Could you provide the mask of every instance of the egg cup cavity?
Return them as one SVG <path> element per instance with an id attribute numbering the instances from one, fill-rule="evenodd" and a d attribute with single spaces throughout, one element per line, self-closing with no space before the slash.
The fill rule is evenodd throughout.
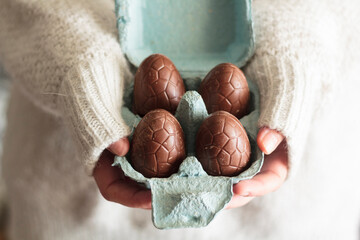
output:
<path id="1" fill-rule="evenodd" d="M 261 169 L 264 159 L 264 155 L 257 146 L 256 139 L 258 130 L 257 126 L 257 122 L 259 115 L 259 92 L 256 85 L 251 81 L 247 80 L 250 92 L 250 97 L 249 114 L 240 119 L 248 135 L 251 147 L 250 166 L 247 170 L 234 177 L 216 176 L 209 176 L 203 169 L 200 163 L 195 156 L 195 141 L 197 131 L 201 124 L 209 115 L 206 109 L 205 104 L 200 94 L 194 90 L 200 83 L 201 79 L 193 79 L 190 81 L 184 81 L 187 90 L 180 102 L 177 108 L 175 116 L 184 130 L 185 137 L 187 157 L 181 164 L 178 172 L 167 178 L 147 178 L 133 168 L 130 163 L 131 160 L 129 154 L 125 157 L 115 157 L 113 166 L 121 167 L 125 175 L 140 183 L 144 184 L 151 189 L 152 197 L 152 211 L 153 223 L 157 228 L 164 229 L 191 227 L 202 227 L 208 225 L 218 212 L 223 209 L 233 196 L 233 184 L 237 183 L 242 180 L 249 179 L 256 175 Z M 132 99 L 133 85 L 131 84 L 125 89 L 124 98 L 127 100 L 122 110 L 122 115 L 124 120 L 131 130 L 130 140 L 137 125 L 140 121 L 141 117 L 131 112 L 131 103 L 128 99 Z"/>

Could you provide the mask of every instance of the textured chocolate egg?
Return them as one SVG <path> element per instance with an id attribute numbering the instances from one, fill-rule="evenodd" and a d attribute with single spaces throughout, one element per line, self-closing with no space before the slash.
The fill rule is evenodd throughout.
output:
<path id="1" fill-rule="evenodd" d="M 230 113 L 234 115 L 238 118 L 240 118 L 247 114 L 250 96 L 248 85 L 245 77 L 242 71 L 236 66 L 230 63 L 222 63 L 213 68 L 202 81 L 200 87 L 199 91 L 204 101 L 206 106 L 209 113 L 211 113 L 222 110 Z"/>
<path id="2" fill-rule="evenodd" d="M 185 89 L 183 81 L 178 71 L 170 59 L 163 55 L 159 54 L 153 54 L 144 60 L 136 72 L 134 86 L 134 112 L 142 116 L 152 110 L 161 108 L 173 113 L 175 112 L 181 98 L 185 92 Z"/>
<path id="3" fill-rule="evenodd" d="M 251 148 L 247 134 L 240 121 L 231 114 L 224 111 L 219 111 L 212 114 L 203 122 L 198 131 L 196 139 L 196 156 L 202 165 L 204 169 L 209 175 L 218 176 L 234 176 L 239 174 L 247 168 L 250 158 Z"/>
<path id="4" fill-rule="evenodd" d="M 179 166 L 186 156 L 184 137 L 183 131 L 177 119 L 171 114 L 165 110 L 161 109 L 157 109 L 146 114 L 135 129 L 131 146 L 131 161 L 134 169 L 141 173 L 146 177 L 167 177 L 178 171 Z"/>

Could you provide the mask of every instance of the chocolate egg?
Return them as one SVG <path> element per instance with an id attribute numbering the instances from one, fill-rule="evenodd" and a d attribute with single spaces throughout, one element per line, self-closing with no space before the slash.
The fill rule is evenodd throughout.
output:
<path id="1" fill-rule="evenodd" d="M 179 166 L 186 156 L 184 137 L 183 131 L 179 123 L 175 117 L 164 109 L 157 109 L 146 114 L 135 129 L 131 146 L 131 161 L 134 169 L 141 173 L 146 177 L 167 177 L 178 171 Z"/>
<path id="2" fill-rule="evenodd" d="M 234 115 L 238 118 L 240 118 L 247 114 L 250 96 L 248 85 L 245 77 L 242 71 L 236 66 L 230 63 L 222 63 L 213 68 L 206 76 L 201 83 L 199 91 L 204 101 L 206 106 L 209 113 L 212 113 L 221 110 L 226 111 Z"/>
<path id="3" fill-rule="evenodd" d="M 185 89 L 183 81 L 178 71 L 170 59 L 163 55 L 159 54 L 153 54 L 144 60 L 136 72 L 134 86 L 134 100 L 133 104 L 135 113 L 141 116 L 152 110 L 160 108 L 167 110 L 172 113 L 175 112 L 181 98 L 185 92 Z"/>
<path id="4" fill-rule="evenodd" d="M 198 131 L 196 139 L 196 156 L 202 165 L 204 170 L 210 175 L 217 176 L 234 176 L 239 174 L 247 168 L 249 162 L 251 150 L 250 144 L 245 130 L 239 120 L 229 113 L 224 111 L 219 111 L 212 114 L 203 122 Z"/>

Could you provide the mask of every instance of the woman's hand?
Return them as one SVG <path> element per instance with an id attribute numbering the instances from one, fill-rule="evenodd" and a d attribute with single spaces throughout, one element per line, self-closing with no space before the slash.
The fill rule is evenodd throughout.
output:
<path id="1" fill-rule="evenodd" d="M 254 197 L 261 196 L 276 190 L 281 186 L 287 176 L 288 166 L 288 157 L 286 147 L 286 142 L 283 135 L 275 130 L 264 127 L 265 128 L 260 129 L 257 138 L 257 142 L 260 149 L 266 154 L 263 167 L 260 172 L 253 178 L 249 180 L 244 180 L 233 186 L 234 195 L 227 208 L 241 207 L 251 201 Z"/>
<path id="2" fill-rule="evenodd" d="M 93 175 L 100 191 L 102 195 L 106 200 L 114 202 L 119 203 L 125 206 L 136 208 L 151 209 L 151 192 L 147 189 L 138 185 L 137 183 L 125 176 L 123 172 L 120 168 L 111 166 L 114 160 L 115 155 L 122 156 L 126 155 L 129 149 L 129 142 L 127 138 L 123 138 L 109 146 L 109 148 L 103 152 L 94 170 Z"/>

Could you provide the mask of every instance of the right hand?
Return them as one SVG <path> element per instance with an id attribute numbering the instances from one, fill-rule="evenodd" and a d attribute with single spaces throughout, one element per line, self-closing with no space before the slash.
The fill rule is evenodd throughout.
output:
<path id="1" fill-rule="evenodd" d="M 94 170 L 93 175 L 101 194 L 106 200 L 114 202 L 121 204 L 125 206 L 136 208 L 151 209 L 151 191 L 141 186 L 136 182 L 125 176 L 123 172 L 120 168 L 111 166 L 114 160 L 115 155 L 122 156 L 126 155 L 129 149 L 129 142 L 127 138 L 124 138 L 112 144 L 106 149 L 102 153 L 98 162 Z"/>
<path id="2" fill-rule="evenodd" d="M 286 140 L 282 134 L 275 130 L 265 127 L 260 129 L 257 138 L 258 147 L 265 153 L 264 165 L 259 173 L 251 179 L 241 181 L 233 186 L 234 195 L 231 201 L 226 208 L 232 208 L 244 206 L 248 203 L 255 197 L 262 196 L 275 191 L 283 184 L 287 176 L 288 170 L 288 156 L 286 144 Z"/>

